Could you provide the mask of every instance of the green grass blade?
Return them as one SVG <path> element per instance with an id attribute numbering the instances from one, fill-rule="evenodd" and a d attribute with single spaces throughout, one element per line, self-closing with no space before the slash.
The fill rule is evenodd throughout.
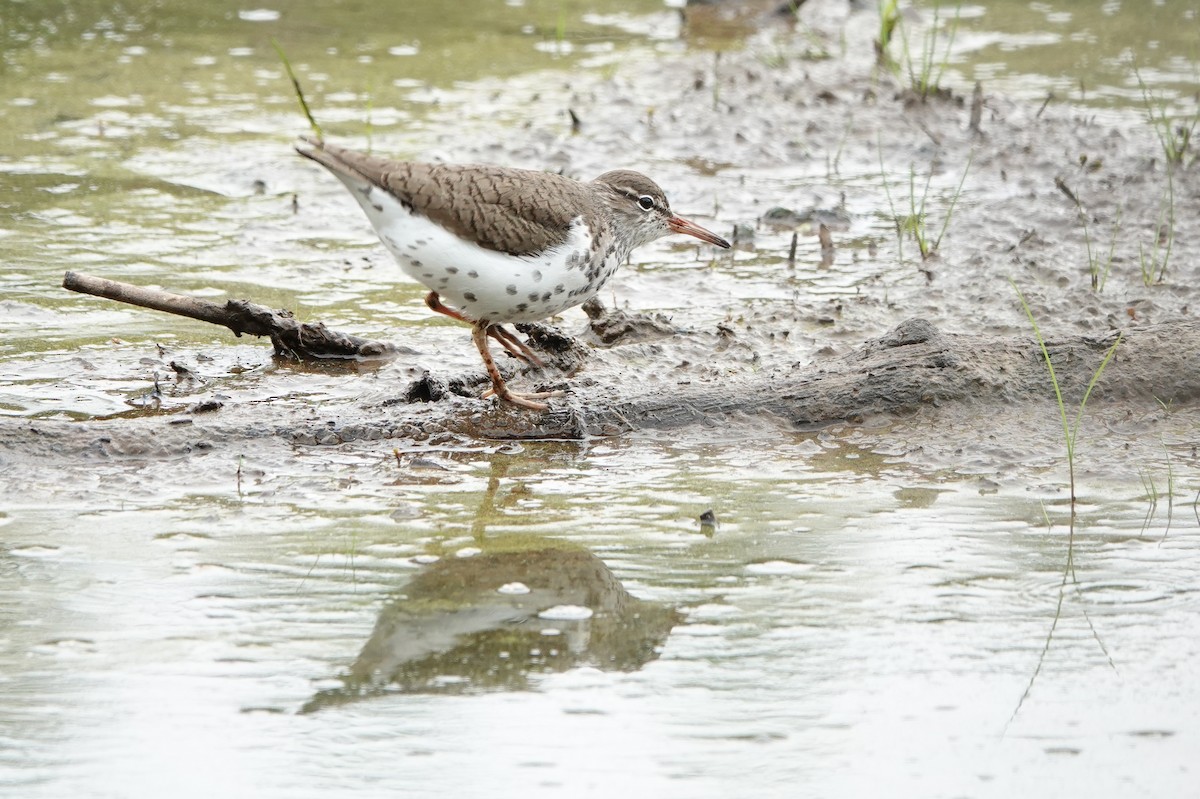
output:
<path id="1" fill-rule="evenodd" d="M 1058 380 L 1046 344 L 1030 308 L 1023 294 L 1011 278 L 1010 282 L 1030 323 L 1048 369 L 1052 384 L 1056 397 L 1063 429 L 1069 463 L 1073 472 L 1074 439 L 1071 434 L 1064 402 Z"/>
<path id="2" fill-rule="evenodd" d="M 1094 388 L 1105 369 L 1115 354 L 1116 350 L 1123 338 L 1123 333 L 1119 332 L 1116 340 L 1106 353 L 1101 363 L 1093 375 L 1080 402 L 1079 407 L 1072 426 L 1071 441 L 1071 449 L 1074 449 L 1075 440 L 1086 405 Z"/>
<path id="3" fill-rule="evenodd" d="M 934 243 L 933 249 L 937 250 L 948 228 L 955 207 L 961 195 L 962 189 L 973 160 L 974 149 L 969 154 L 962 176 L 946 212 L 945 218 L 941 229 Z"/>
<path id="4" fill-rule="evenodd" d="M 322 129 L 313 117 L 298 80 L 286 55 L 279 43 L 272 36 L 271 43 L 280 58 L 291 81 L 301 108 L 308 121 L 315 136 L 319 141 L 323 141 L 324 137 Z"/>

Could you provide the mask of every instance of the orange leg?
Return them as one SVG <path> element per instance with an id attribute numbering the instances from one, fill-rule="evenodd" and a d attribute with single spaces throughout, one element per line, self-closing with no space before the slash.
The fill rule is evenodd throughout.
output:
<path id="1" fill-rule="evenodd" d="M 499 342 L 509 352 L 520 359 L 540 368 L 544 367 L 542 360 L 522 341 L 516 335 L 500 325 L 493 324 L 488 329 L 488 334 Z"/>
<path id="2" fill-rule="evenodd" d="M 523 342 L 512 333 L 500 325 L 492 324 L 487 327 L 486 334 L 497 340 L 510 354 L 519 359 L 540 368 L 544 367 L 542 360 Z M 431 291 L 426 298 L 426 304 L 433 311 L 474 326 L 478 322 L 465 316 L 460 312 L 445 305 L 441 302 L 438 294 Z"/>
<path id="3" fill-rule="evenodd" d="M 467 318 L 459 312 L 443 304 L 437 292 L 432 291 L 426 296 L 425 301 L 428 307 L 435 312 L 443 314 L 460 321 L 470 324 L 475 324 L 474 320 Z"/>
<path id="4" fill-rule="evenodd" d="M 490 327 L 481 322 L 473 325 L 472 330 L 473 340 L 480 354 L 493 385 L 492 393 L 501 399 L 516 405 L 534 410 L 546 410 L 548 405 L 534 400 L 556 395 L 561 392 L 546 392 L 523 394 L 510 391 L 493 359 L 488 346 L 488 340 Z"/>

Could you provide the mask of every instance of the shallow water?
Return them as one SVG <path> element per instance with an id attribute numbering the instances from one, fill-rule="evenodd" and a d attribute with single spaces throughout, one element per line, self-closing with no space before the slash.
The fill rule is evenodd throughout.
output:
<path id="1" fill-rule="evenodd" d="M 255 795 L 832 796 L 1193 795 L 1200 723 L 1200 528 L 1190 408 L 1156 408 L 1133 421 L 1111 406 L 1087 418 L 1080 444 L 1080 507 L 1068 585 L 1065 476 L 1052 408 L 1037 407 L 1026 425 L 1030 443 L 977 439 L 973 420 L 874 420 L 807 433 L 745 425 L 607 440 L 515 444 L 444 439 L 304 448 L 271 438 L 182 457 L 0 458 L 0 792 L 30 797 Z M 351 373 L 278 364 L 266 349 L 178 320 L 56 290 L 65 267 L 211 297 L 244 296 L 368 336 L 399 339 L 451 370 L 474 365 L 461 328 L 427 321 L 416 286 L 394 282 L 387 259 L 346 198 L 292 155 L 287 140 L 301 125 L 268 37 L 283 43 L 331 135 L 376 138 L 392 152 L 427 157 L 488 149 L 480 114 L 538 145 L 503 149 L 535 164 L 569 134 L 563 110 L 530 102 L 548 76 L 568 68 L 581 91 L 659 55 L 686 51 L 677 16 L 657 3 L 477 3 L 446 5 L 402 4 L 384 19 L 371 4 L 290 4 L 282 10 L 167 3 L 151 16 L 90 8 L 47 21 L 35 3 L 6 5 L 0 208 L 0 432 L 52 420 L 175 412 L 208 395 L 321 409 L 393 391 L 403 366 Z M 921 290 L 919 273 L 899 274 L 872 164 L 848 158 L 831 191 L 811 161 L 788 169 L 747 168 L 714 198 L 690 176 L 697 164 L 649 150 L 644 159 L 677 179 L 673 202 L 704 223 L 750 221 L 799 180 L 821 208 L 848 191 L 850 257 L 821 268 L 807 239 L 794 270 L 779 278 L 790 231 L 759 230 L 757 247 L 711 263 L 668 241 L 641 251 L 613 288 L 631 308 L 668 311 L 685 326 L 827 302 Z M 1069 4 L 994 3 L 965 6 L 950 68 L 960 90 L 982 75 L 1017 97 L 1059 96 L 1092 114 L 1139 96 L 1119 60 L 1136 50 L 1152 87 L 1184 108 L 1195 63 L 1195 3 L 1155 3 L 1151 14 L 1117 2 L 1088 13 Z M 630 615 L 616 631 L 575 611 L 590 599 L 547 587 L 545 613 L 512 610 L 523 583 L 499 565 L 508 551 L 527 552 Z M 417 575 L 463 563 L 463 597 L 413 593 Z M 357 680 L 356 668 L 388 678 L 368 641 L 394 626 L 404 632 L 383 653 L 404 665 L 402 678 Z M 810 349 L 856 336 L 820 323 L 797 330 Z M 938 175 L 938 197 L 953 190 L 957 174 Z M 172 359 L 194 368 L 199 379 L 177 378 Z M 466 117 L 456 140 L 444 132 L 458 112 Z"/>
<path id="2" fill-rule="evenodd" d="M 1058 785 L 1093 795 L 1124 795 L 1131 784 L 1159 796 L 1185 796 L 1194 783 L 1186 769 L 1197 725 L 1197 534 L 1193 507 L 1178 507 L 1174 530 L 1143 529 L 1148 502 L 1130 485 L 1093 486 L 1081 499 L 1087 524 L 1075 537 L 1075 571 L 1049 651 L 1041 653 L 1053 621 L 1065 556 L 1062 492 L 1027 483 L 983 491 L 970 479 L 918 474 L 826 435 L 670 442 L 641 437 L 626 441 L 406 453 L 403 470 L 389 453 L 363 447 L 244 460 L 240 490 L 234 461 L 97 465 L 91 486 L 27 486 L 38 503 L 9 501 L 5 519 L 5 784 L 26 796 L 254 793 L 271 796 L 347 790 L 475 795 L 581 795 L 617 790 L 678 796 L 785 793 L 800 780 L 814 796 L 870 793 L 883 783 L 913 795 L 981 795 Z M 566 672 L 535 666 L 518 692 L 447 680 L 441 690 L 363 695 L 297 715 L 318 693 L 337 690 L 381 612 L 431 556 L 484 558 L 493 542 L 545 536 L 597 554 L 634 596 L 683 614 L 663 646 L 634 671 L 612 671 L 585 658 Z M 538 619 L 532 632 L 551 653 L 564 623 Z M 711 507 L 718 519 L 714 534 L 705 536 L 697 517 Z M 510 581 L 483 571 L 486 596 Z M 1042 671 L 1019 712 L 1013 714 L 1040 661 Z M 763 473 L 757 453 L 771 452 L 772 474 Z M 1058 523 L 1049 530 L 1042 520 L 1043 502 Z"/>

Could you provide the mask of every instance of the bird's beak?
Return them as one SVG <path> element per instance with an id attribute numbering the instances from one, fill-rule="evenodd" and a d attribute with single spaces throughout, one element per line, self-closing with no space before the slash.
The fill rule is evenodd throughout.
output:
<path id="1" fill-rule="evenodd" d="M 672 232 L 692 236 L 717 246 L 728 249 L 731 245 L 724 239 L 692 222 L 677 216 L 668 219 L 667 223 Z"/>

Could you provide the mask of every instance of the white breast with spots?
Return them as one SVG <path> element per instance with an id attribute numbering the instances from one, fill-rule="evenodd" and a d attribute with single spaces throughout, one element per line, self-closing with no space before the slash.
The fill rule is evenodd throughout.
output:
<path id="1" fill-rule="evenodd" d="M 439 294 L 443 302 L 473 319 L 500 322 L 536 321 L 580 304 L 596 294 L 620 264 L 615 256 L 607 258 L 604 265 L 589 276 L 588 259 L 592 252 L 592 234 L 580 218 L 574 221 L 565 244 L 536 256 L 514 256 L 489 250 L 464 240 L 421 215 L 410 212 L 396 198 L 375 186 L 347 182 L 384 244 L 391 251 L 406 274 Z"/>

